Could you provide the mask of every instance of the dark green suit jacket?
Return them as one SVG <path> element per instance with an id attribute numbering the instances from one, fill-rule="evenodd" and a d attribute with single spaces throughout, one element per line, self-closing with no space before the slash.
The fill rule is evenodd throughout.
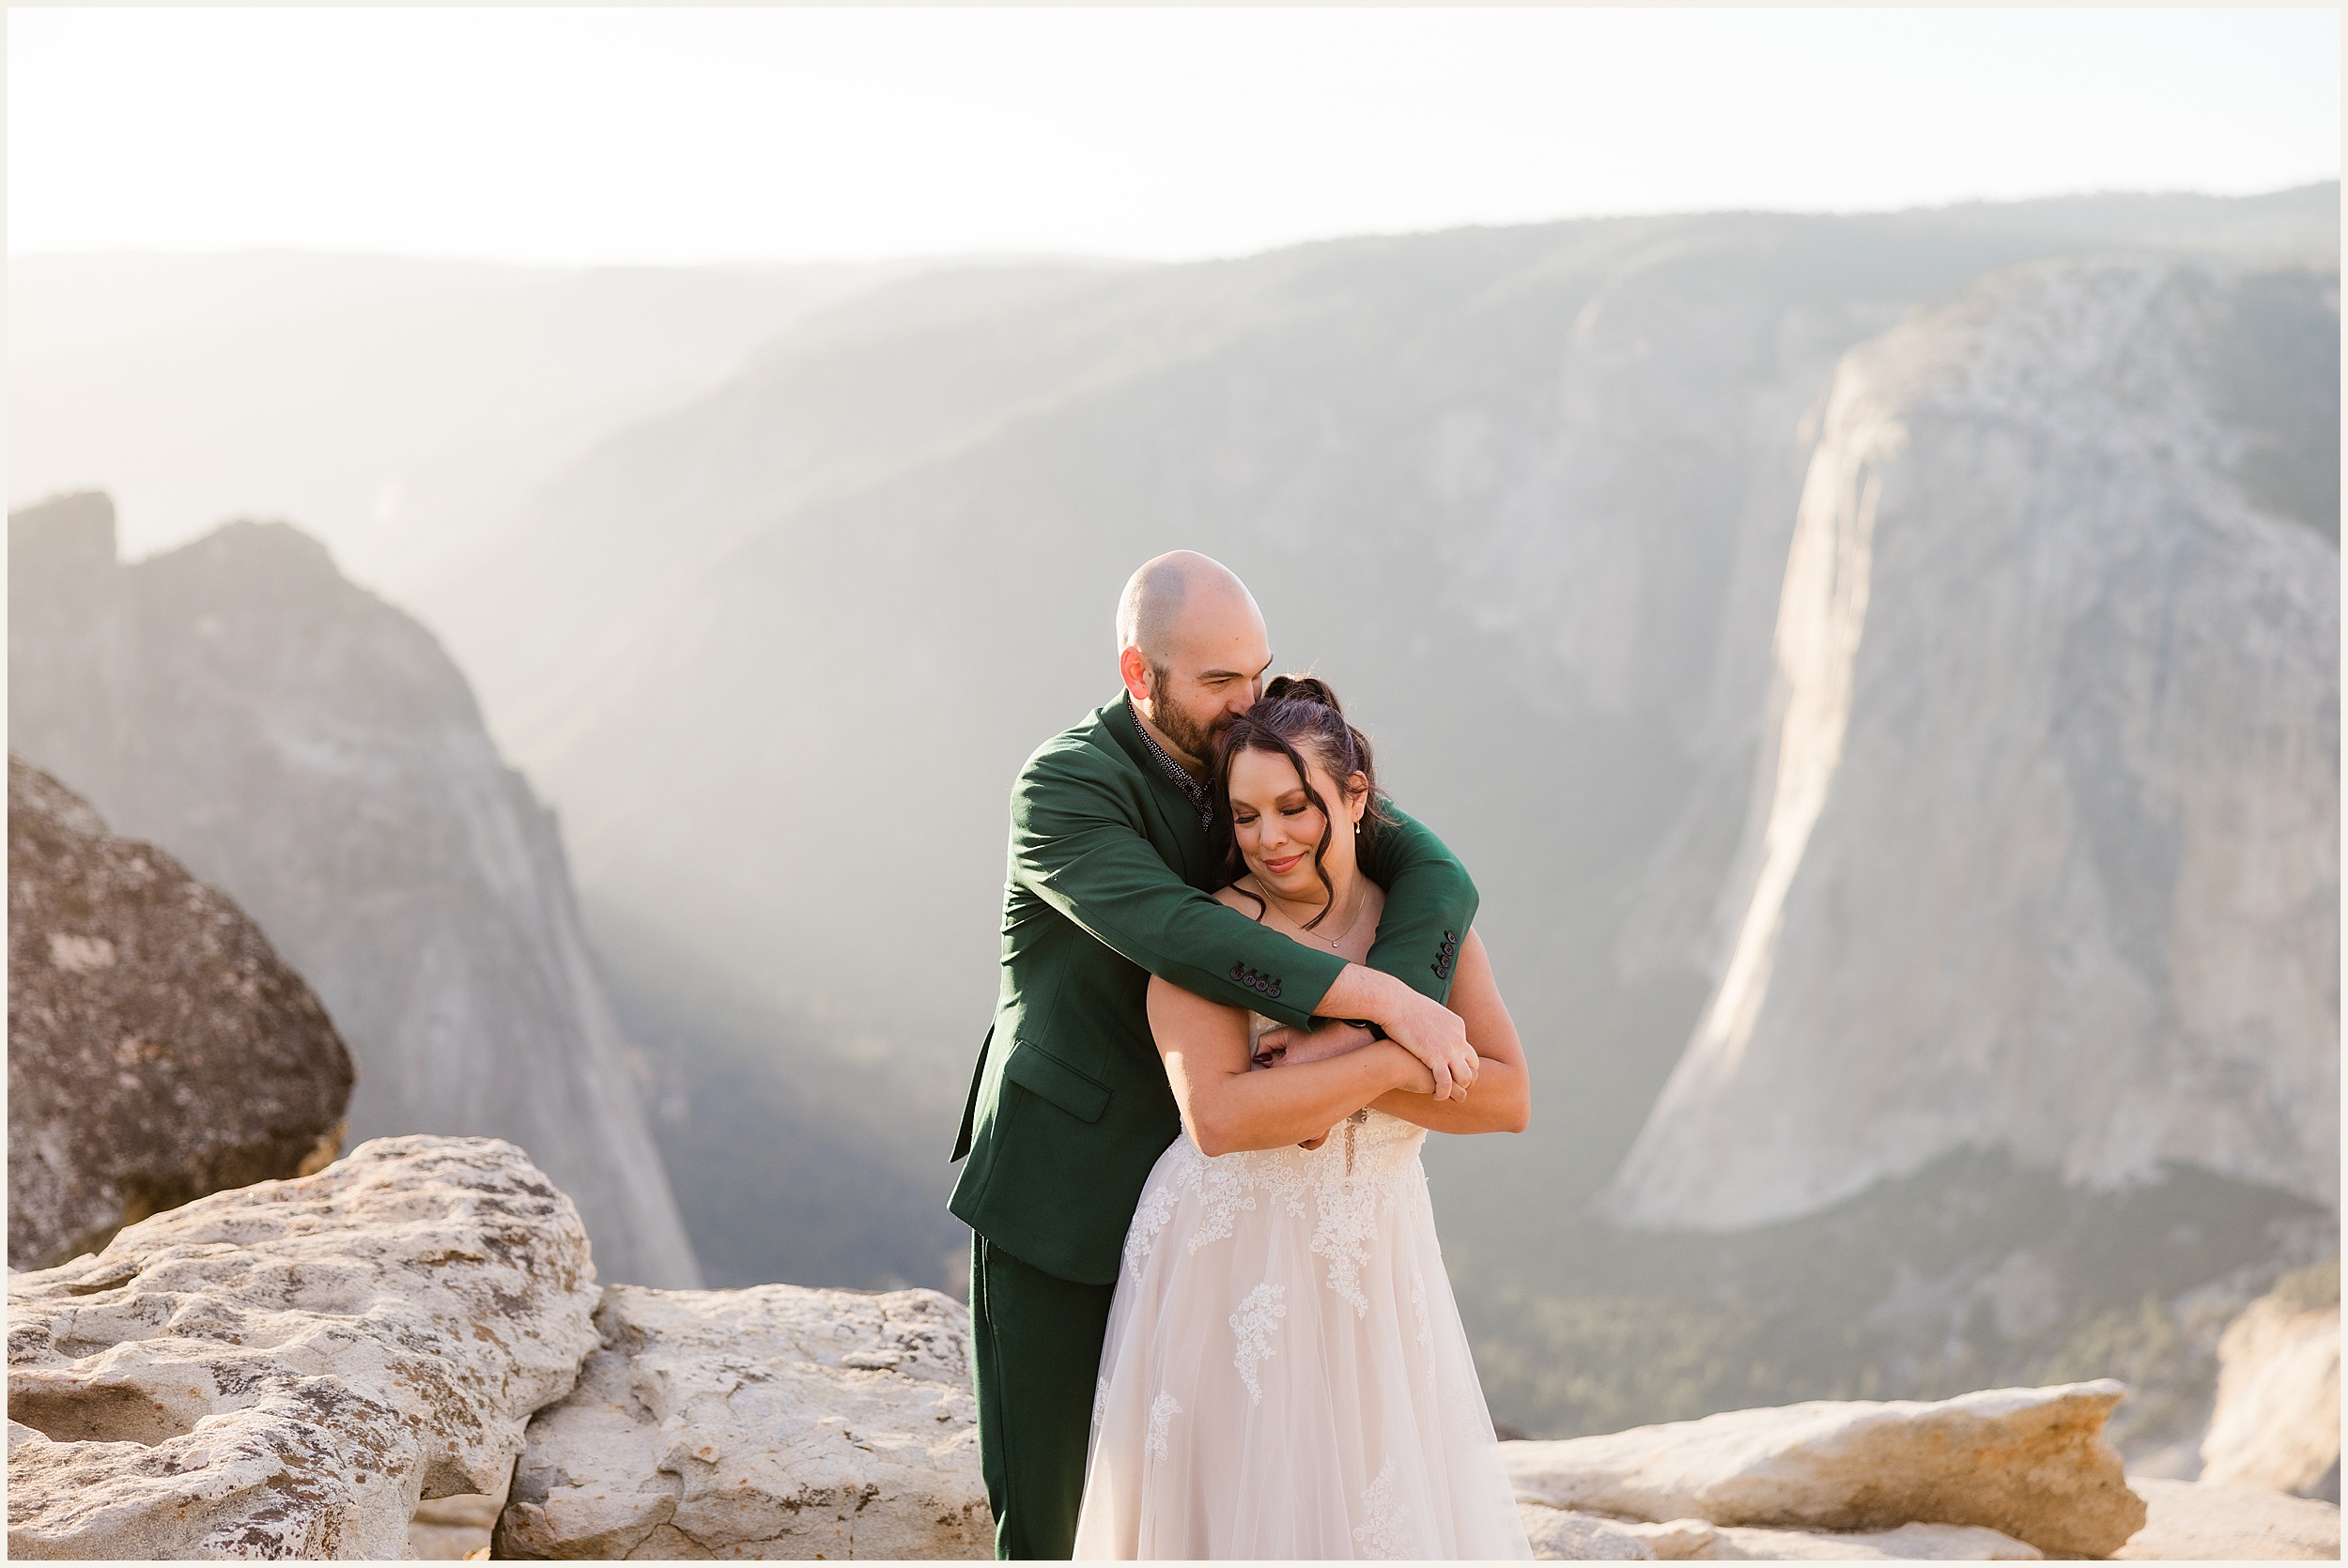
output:
<path id="1" fill-rule="evenodd" d="M 1114 1284 L 1123 1238 L 1151 1168 L 1180 1131 L 1180 1116 L 1147 1021 L 1145 995 L 1151 974 L 1209 999 L 1302 1024 L 1345 965 L 1333 951 L 1306 947 L 1213 899 L 1218 866 L 1192 803 L 1152 760 L 1122 696 L 1045 744 L 1026 762 L 1013 792 L 999 1001 L 977 1068 L 953 1159 L 968 1158 L 949 1207 L 991 1243 L 1043 1271 L 1076 1282 Z M 1463 868 L 1430 832 L 1398 812 L 1398 822 L 1371 835 L 1362 868 L 1389 896 L 1369 962 L 1440 1002 L 1447 997 L 1456 949 L 1476 909 L 1477 894 Z"/>

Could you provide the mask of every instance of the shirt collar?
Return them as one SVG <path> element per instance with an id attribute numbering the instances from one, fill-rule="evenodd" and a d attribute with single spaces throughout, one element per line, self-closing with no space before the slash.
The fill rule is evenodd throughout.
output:
<path id="1" fill-rule="evenodd" d="M 1125 696 L 1126 706 L 1145 746 L 1160 767 L 1189 799 L 1197 812 L 1202 829 L 1212 829 L 1213 819 L 1213 798 L 1208 788 L 1196 778 L 1159 745 L 1135 707 L 1130 693 Z"/>

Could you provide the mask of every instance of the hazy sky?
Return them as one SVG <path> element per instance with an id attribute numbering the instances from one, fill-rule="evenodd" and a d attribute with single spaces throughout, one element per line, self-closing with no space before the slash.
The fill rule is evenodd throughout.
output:
<path id="1" fill-rule="evenodd" d="M 8 244 L 12 253 L 106 247 L 217 248 L 277 245 L 572 262 L 797 259 L 1034 249 L 1173 258 L 1239 253 L 1298 238 L 1615 212 L 1743 208 L 1851 209 L 2114 189 L 2250 192 L 2339 175 L 2340 17 L 2325 10 L 9 10 L 8 22 Z"/>

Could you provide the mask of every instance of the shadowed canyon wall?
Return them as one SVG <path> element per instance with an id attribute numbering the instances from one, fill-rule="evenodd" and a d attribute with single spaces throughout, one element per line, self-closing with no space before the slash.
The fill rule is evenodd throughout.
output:
<path id="1" fill-rule="evenodd" d="M 239 901 L 321 999 L 359 1064 L 350 1135 L 431 1132 L 498 1135 L 523 1145 L 579 1203 L 606 1278 L 680 1286 L 699 1284 L 699 1270 L 645 1123 L 618 1029 L 579 929 L 555 822 L 490 745 L 462 676 L 421 625 L 341 578 L 319 546 L 283 525 L 233 524 L 178 550 L 130 565 L 116 561 L 112 508 L 103 496 L 83 494 L 12 515 L 9 528 L 9 746 L 85 794 L 118 832 L 158 842 Z"/>

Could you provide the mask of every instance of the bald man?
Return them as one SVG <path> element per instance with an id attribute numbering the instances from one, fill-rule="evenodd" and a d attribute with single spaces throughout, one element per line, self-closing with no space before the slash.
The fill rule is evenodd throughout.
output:
<path id="1" fill-rule="evenodd" d="M 971 1283 L 981 1455 L 1001 1559 L 1068 1558 L 1074 1537 L 1100 1354 L 1123 1241 L 1147 1176 L 1182 1127 L 1144 1006 L 1150 976 L 1297 1028 L 1321 1018 L 1371 1021 L 1429 1065 L 1439 1095 L 1468 1092 L 1476 1064 L 1460 1019 L 1442 1005 L 1478 897 L 1463 868 L 1431 834 L 1398 810 L 1398 826 L 1370 839 L 1362 869 L 1388 891 L 1376 942 L 1365 966 L 1290 940 L 1209 896 L 1221 881 L 1208 766 L 1218 732 L 1257 700 L 1273 656 L 1261 615 L 1240 579 L 1209 557 L 1179 550 L 1146 562 L 1125 586 L 1115 624 L 1123 692 L 1029 757 L 1013 790 L 1000 994 L 952 1159 L 967 1159 L 950 1206 L 974 1231 Z"/>

